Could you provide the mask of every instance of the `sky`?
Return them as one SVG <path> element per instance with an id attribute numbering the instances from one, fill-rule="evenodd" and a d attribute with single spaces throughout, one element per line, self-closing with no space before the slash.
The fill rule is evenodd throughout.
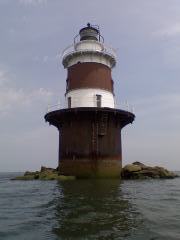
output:
<path id="1" fill-rule="evenodd" d="M 61 63 L 61 55 L 64 49 L 73 43 L 73 39 L 80 29 L 85 26 L 88 22 L 99 25 L 106 44 L 111 45 L 117 52 L 117 64 L 112 73 L 115 86 L 115 92 L 116 102 L 119 108 L 123 108 L 126 102 L 133 107 L 136 117 L 135 122 L 131 125 L 126 126 L 122 131 L 123 165 L 137 161 L 153 166 L 158 165 L 174 170 L 180 170 L 180 72 L 180 0 L 153 0 L 149 1 L 141 0 L 93 0 L 89 1 L 81 0 L 72 1 L 68 0 L 0 0 L 0 171 L 14 171 L 37 170 L 43 165 L 57 168 L 58 160 L 58 132 L 56 128 L 45 123 L 44 118 L 48 105 L 60 104 L 63 109 L 65 88 L 66 72 Z"/>

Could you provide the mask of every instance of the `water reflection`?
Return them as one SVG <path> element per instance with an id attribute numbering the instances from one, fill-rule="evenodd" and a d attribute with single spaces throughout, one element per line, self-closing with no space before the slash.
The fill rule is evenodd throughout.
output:
<path id="1" fill-rule="evenodd" d="M 58 188 L 60 192 L 60 196 L 56 203 L 56 213 L 57 224 L 52 231 L 58 236 L 58 239 L 119 239 L 123 239 L 131 234 L 133 229 L 134 229 L 139 225 L 138 220 L 138 214 L 128 200 L 124 198 L 121 187 L 121 182 L 118 180 L 79 180 L 75 181 L 59 182 Z"/>

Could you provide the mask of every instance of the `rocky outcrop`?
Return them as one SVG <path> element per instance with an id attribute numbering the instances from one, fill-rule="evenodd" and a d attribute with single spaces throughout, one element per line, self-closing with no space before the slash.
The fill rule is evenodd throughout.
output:
<path id="1" fill-rule="evenodd" d="M 178 177 L 176 174 L 162 167 L 157 166 L 153 167 L 147 166 L 145 164 L 138 162 L 134 162 L 133 164 L 129 164 L 125 166 L 122 170 L 122 179 L 155 179 L 168 179 Z"/>
<path id="2" fill-rule="evenodd" d="M 179 176 L 176 174 L 162 167 L 157 166 L 153 167 L 151 167 L 139 162 L 134 162 L 134 163 L 126 165 L 122 170 L 122 179 L 171 179 Z M 15 178 L 11 180 L 73 180 L 77 177 L 73 176 L 69 176 L 59 175 L 58 169 L 49 168 L 42 166 L 40 170 L 40 171 L 31 172 L 29 171 L 25 172 L 23 176 L 19 176 Z"/>
<path id="3" fill-rule="evenodd" d="M 69 176 L 59 175 L 58 169 L 49 168 L 42 166 L 40 171 L 30 172 L 31 171 L 26 171 L 23 176 L 18 176 L 12 179 L 13 180 L 73 180 L 76 178 L 73 176 Z"/>

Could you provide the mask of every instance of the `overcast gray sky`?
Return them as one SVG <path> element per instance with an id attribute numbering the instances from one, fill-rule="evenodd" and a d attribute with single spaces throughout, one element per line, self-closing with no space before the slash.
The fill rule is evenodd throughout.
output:
<path id="1" fill-rule="evenodd" d="M 135 107 L 136 121 L 122 130 L 123 145 L 123 165 L 137 160 L 152 165 L 161 165 L 174 170 L 180 170 L 180 77 L 180 0 L 174 0 L 93 0 L 89 1 L 81 0 L 0 0 L 0 171 L 19 171 L 39 169 L 41 165 L 56 167 L 58 162 L 58 131 L 44 122 L 44 115 L 48 104 L 63 103 L 65 88 L 66 71 L 62 67 L 60 55 L 63 49 L 70 45 L 81 27 L 85 26 L 87 22 L 99 25 L 106 42 L 116 49 L 118 63 L 113 72 L 113 77 L 115 84 L 116 101 L 120 107 L 126 100 Z"/>

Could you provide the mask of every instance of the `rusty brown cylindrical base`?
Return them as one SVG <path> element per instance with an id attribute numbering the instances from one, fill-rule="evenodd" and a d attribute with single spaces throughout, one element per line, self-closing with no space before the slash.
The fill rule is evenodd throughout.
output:
<path id="1" fill-rule="evenodd" d="M 132 113 L 121 110 L 106 108 L 74 108 L 70 109 L 65 109 L 51 112 L 45 115 L 45 120 L 59 129 L 59 166 L 60 174 L 67 175 L 72 175 L 81 178 L 93 177 L 110 178 L 120 177 L 121 173 L 122 163 L 121 136 L 121 129 L 126 125 L 133 122 L 134 116 Z"/>

